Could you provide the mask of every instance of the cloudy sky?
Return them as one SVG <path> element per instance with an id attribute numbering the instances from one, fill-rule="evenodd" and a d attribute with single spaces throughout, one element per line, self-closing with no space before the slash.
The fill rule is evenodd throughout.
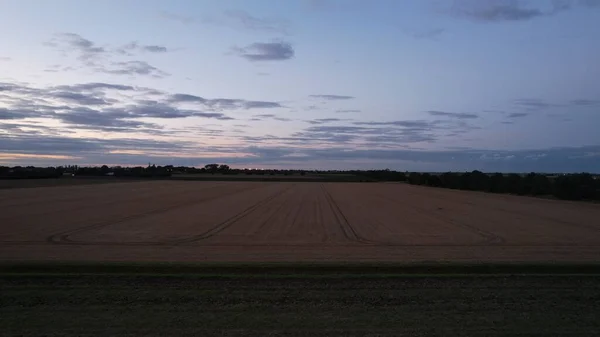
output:
<path id="1" fill-rule="evenodd" d="M 600 171 L 600 0 L 363 0 L 198 0 L 180 1 L 132 0 L 76 1 L 2 0 L 0 8 L 0 124 L 0 165 L 144 165 L 148 163 L 200 166 L 214 161 L 237 167 L 345 169 L 382 168 L 433 171 L 461 170 L 510 171 Z"/>

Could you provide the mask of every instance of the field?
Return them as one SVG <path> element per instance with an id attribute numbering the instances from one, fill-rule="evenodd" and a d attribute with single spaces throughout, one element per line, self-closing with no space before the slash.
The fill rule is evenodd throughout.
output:
<path id="1" fill-rule="evenodd" d="M 5 189 L 35 188 L 42 187 L 53 187 L 77 185 L 87 185 L 111 183 L 122 182 L 129 182 L 140 181 L 135 179 L 120 179 L 118 180 L 112 177 L 64 177 L 60 178 L 27 179 L 0 179 L 0 190 Z"/>
<path id="2" fill-rule="evenodd" d="M 0 335 L 15 336 L 256 336 L 596 336 L 600 330 L 599 312 L 600 284 L 597 276 L 547 276 L 535 275 L 513 276 L 469 276 L 329 277 L 210 277 L 199 275 L 157 275 L 135 274 L 104 275 L 12 274 L 0 277 L 1 298 L 0 309 Z"/>
<path id="3" fill-rule="evenodd" d="M 594 262 L 600 254 L 600 205 L 429 188 L 392 183 L 240 182 L 198 181 L 147 181 L 141 182 L 0 190 L 0 260 L 171 261 L 352 261 L 383 261 L 406 262 L 429 261 L 479 262 L 544 262 L 551 261 Z"/>
<path id="4" fill-rule="evenodd" d="M 347 183 L 231 181 L 134 181 L 126 183 L 63 186 L 0 190 L 0 336 L 125 336 L 434 336 L 591 336 L 600 334 L 600 296 L 600 205 L 429 188 L 396 183 Z"/>

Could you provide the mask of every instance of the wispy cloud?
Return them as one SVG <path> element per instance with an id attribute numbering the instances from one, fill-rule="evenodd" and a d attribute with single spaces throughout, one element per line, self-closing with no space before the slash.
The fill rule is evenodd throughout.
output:
<path id="1" fill-rule="evenodd" d="M 248 120 L 253 121 L 261 121 L 265 120 L 270 119 L 278 121 L 287 122 L 293 121 L 293 119 L 285 117 L 281 117 L 275 114 L 257 114 L 252 116 L 253 117 Z"/>
<path id="2" fill-rule="evenodd" d="M 479 117 L 478 115 L 471 113 L 461 113 L 449 112 L 433 110 L 429 110 L 431 111 L 427 111 L 427 113 L 433 116 L 437 116 L 453 118 L 460 119 L 475 119 Z"/>
<path id="3" fill-rule="evenodd" d="M 506 116 L 509 118 L 520 118 L 525 117 L 529 115 L 528 113 L 516 112 L 514 113 L 510 113 Z"/>
<path id="4" fill-rule="evenodd" d="M 176 103 L 186 103 L 199 104 L 212 110 L 243 109 L 259 109 L 282 108 L 283 106 L 281 103 L 272 101 L 256 101 L 240 99 L 220 98 L 209 99 L 194 95 L 177 93 L 179 94 L 173 94 L 168 97 L 169 102 Z"/>
<path id="5" fill-rule="evenodd" d="M 415 31 L 410 33 L 410 35 L 417 39 L 435 39 L 441 36 L 446 30 L 442 28 L 435 28 L 433 29 L 426 30 L 420 31 Z"/>
<path id="6" fill-rule="evenodd" d="M 165 53 L 169 51 L 166 46 L 156 45 L 145 45 L 134 41 L 120 47 L 116 48 L 116 52 L 121 54 L 130 56 L 137 52 L 160 53 Z"/>
<path id="7" fill-rule="evenodd" d="M 578 7 L 590 9 L 596 7 L 600 7 L 598 0 L 557 0 L 546 2 L 529 2 L 518 0 L 455 0 L 449 12 L 456 16 L 480 22 L 492 22 L 525 21 L 541 17 L 555 15 L 572 9 Z M 532 5 L 538 5 L 537 7 Z"/>
<path id="8" fill-rule="evenodd" d="M 45 43 L 47 46 L 56 48 L 65 53 L 69 53 L 73 52 L 77 53 L 80 60 L 87 62 L 103 54 L 107 53 L 107 48 L 98 45 L 90 40 L 83 37 L 78 34 L 72 33 L 58 33 L 50 41 Z"/>
<path id="9" fill-rule="evenodd" d="M 289 35 L 290 31 L 290 24 L 287 20 L 276 18 L 261 17 L 253 15 L 246 11 L 237 9 L 225 11 L 219 15 L 206 15 L 201 17 L 185 15 L 181 14 L 164 11 L 160 13 L 160 18 L 167 20 L 177 22 L 188 25 L 191 24 L 197 24 L 219 26 L 258 32 L 273 33 L 281 35 Z"/>
<path id="10" fill-rule="evenodd" d="M 94 71 L 102 72 L 115 75 L 145 75 L 150 76 L 156 78 L 163 78 L 171 75 L 170 74 L 155 67 L 151 65 L 144 61 L 128 61 L 112 62 L 108 65 L 98 65 L 94 67 Z"/>
<path id="11" fill-rule="evenodd" d="M 579 99 L 576 99 L 570 101 L 569 104 L 575 106 L 595 106 L 600 105 L 600 100 Z"/>
<path id="12" fill-rule="evenodd" d="M 72 125 L 74 129 L 116 132 L 161 133 L 162 126 L 142 120 L 142 118 L 167 119 L 179 119 L 193 117 L 223 121 L 235 119 L 221 112 L 239 109 L 260 109 L 282 107 L 279 103 L 267 101 L 255 101 L 236 98 L 205 98 L 195 95 L 179 93 L 171 94 L 149 88 L 99 82 L 47 87 L 32 87 L 27 85 L 14 83 L 0 83 L 0 90 L 6 107 L 0 108 L 0 120 L 8 120 L 17 121 L 29 118 L 42 118 L 56 121 L 66 125 Z M 285 121 L 289 119 L 272 114 L 268 116 L 276 120 Z"/>
<path id="13" fill-rule="evenodd" d="M 452 12 L 458 16 L 483 22 L 518 21 L 527 20 L 542 16 L 545 14 L 540 9 L 523 7 L 522 3 L 518 0 L 481 0 L 477 1 L 469 0 L 460 0 L 454 2 Z"/>
<path id="14" fill-rule="evenodd" d="M 309 97 L 316 98 L 327 100 L 348 100 L 356 98 L 353 96 L 342 95 L 324 94 L 314 94 Z"/>
<path id="15" fill-rule="evenodd" d="M 331 118 L 317 118 L 319 119 L 307 120 L 305 121 L 310 124 L 317 125 L 335 122 L 348 121 L 349 121 L 349 119 Z"/>
<path id="16" fill-rule="evenodd" d="M 198 19 L 194 18 L 193 16 L 183 15 L 165 11 L 161 11 L 163 12 L 160 12 L 160 17 L 166 20 L 176 21 L 177 22 L 185 24 L 190 24 L 198 22 Z"/>
<path id="17" fill-rule="evenodd" d="M 295 53 L 294 49 L 290 43 L 282 41 L 278 41 L 276 42 L 271 42 L 265 43 L 259 42 L 253 43 L 245 47 L 238 47 L 234 48 L 234 52 L 238 54 L 241 57 L 249 61 L 257 62 L 264 61 L 282 61 L 291 59 L 294 57 Z"/>
<path id="18" fill-rule="evenodd" d="M 254 16 L 243 10 L 229 10 L 224 12 L 225 19 L 222 21 L 226 24 L 229 24 L 235 27 L 241 27 L 241 28 L 253 31 L 261 31 L 269 33 L 274 33 L 286 35 L 289 34 L 289 22 L 281 19 L 269 18 L 263 18 Z"/>
<path id="19" fill-rule="evenodd" d="M 131 60 L 123 61 L 115 58 L 126 56 L 133 56 L 137 53 L 164 53 L 168 51 L 167 47 L 158 45 L 146 45 L 135 42 L 131 42 L 120 47 L 102 46 L 78 34 L 72 33 L 61 33 L 56 35 L 50 41 L 45 44 L 58 50 L 66 55 L 75 54 L 77 59 L 81 62 L 81 66 L 94 71 L 116 75 L 127 75 L 131 76 L 135 75 L 150 76 L 157 78 L 163 78 L 170 75 L 168 73 L 148 64 L 147 62 L 139 60 Z M 59 65 L 47 69 L 47 71 L 63 70 L 62 71 L 77 69 L 73 67 L 63 67 Z"/>
<path id="20" fill-rule="evenodd" d="M 540 99 L 525 98 L 523 99 L 518 99 L 514 101 L 514 104 L 518 106 L 530 111 L 537 111 L 552 108 L 559 107 L 562 105 L 558 104 L 550 103 Z"/>

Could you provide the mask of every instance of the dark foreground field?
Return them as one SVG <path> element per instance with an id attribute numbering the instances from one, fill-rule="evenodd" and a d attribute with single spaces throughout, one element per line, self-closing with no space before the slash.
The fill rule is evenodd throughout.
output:
<path id="1" fill-rule="evenodd" d="M 207 336 L 421 336 L 429 335 L 458 336 L 600 336 L 600 278 L 596 267 L 524 267 L 516 268 L 504 267 L 457 267 L 454 274 L 449 266 L 440 268 L 420 267 L 404 268 L 351 267 L 345 274 L 342 267 L 273 267 L 255 268 L 251 267 L 205 268 L 166 266 L 159 267 L 95 266 L 58 267 L 38 265 L 0 267 L 0 336 L 80 336 L 84 335 Z"/>

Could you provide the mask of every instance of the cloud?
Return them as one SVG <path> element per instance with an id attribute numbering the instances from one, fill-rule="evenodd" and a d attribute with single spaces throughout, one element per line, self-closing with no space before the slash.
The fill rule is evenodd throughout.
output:
<path id="1" fill-rule="evenodd" d="M 132 56 L 137 52 L 164 53 L 168 51 L 167 47 L 156 45 L 146 45 L 135 42 L 131 42 L 123 46 L 114 48 L 107 46 L 100 46 L 94 42 L 75 33 L 61 33 L 54 36 L 46 45 L 57 49 L 66 54 L 75 53 L 82 67 L 98 72 L 116 75 L 127 75 L 131 76 L 136 75 L 149 76 L 157 78 L 163 78 L 170 75 L 170 74 L 155 67 L 148 64 L 147 62 L 139 60 L 115 60 L 115 57 Z M 69 66 L 53 65 L 55 66 L 45 70 L 49 72 L 75 70 L 76 68 Z"/>
<path id="2" fill-rule="evenodd" d="M 561 105 L 546 102 L 542 100 L 538 99 L 525 98 L 523 99 L 518 99 L 514 101 L 514 104 L 520 107 L 524 108 L 529 111 L 537 111 L 551 108 L 560 107 Z"/>
<path id="3" fill-rule="evenodd" d="M 235 119 L 217 110 L 230 109 L 244 109 L 272 107 L 275 102 L 251 101 L 240 99 L 204 99 L 199 96 L 184 94 L 170 94 L 148 88 L 98 82 L 39 88 L 13 83 L 0 83 L 3 102 L 8 106 L 0 108 L 0 120 L 22 120 L 28 118 L 43 118 L 58 121 L 66 125 L 72 126 L 71 130 L 95 130 L 111 132 L 132 132 L 158 134 L 163 132 L 163 126 L 140 120 L 142 118 L 167 119 L 177 119 L 193 117 L 223 121 Z M 190 102 L 203 102 L 202 109 L 192 108 L 183 108 L 178 104 Z M 139 98 L 146 96 L 146 100 Z M 57 129 L 64 129 L 63 125 Z"/>
<path id="4" fill-rule="evenodd" d="M 51 93 L 51 96 L 58 99 L 61 99 L 68 102 L 73 102 L 82 105 L 105 105 L 109 104 L 105 99 L 91 95 L 75 92 L 64 91 L 55 92 Z"/>
<path id="5" fill-rule="evenodd" d="M 213 112 L 206 112 L 188 109 L 180 109 L 165 103 L 157 103 L 151 102 L 146 104 L 139 104 L 133 105 L 123 108 L 114 108 L 111 112 L 122 114 L 124 114 L 129 117 L 139 118 L 142 117 L 159 118 L 168 119 L 194 117 L 211 118 L 221 120 L 229 120 L 234 119 L 221 113 Z"/>
<path id="6" fill-rule="evenodd" d="M 266 119 L 270 119 L 278 121 L 286 122 L 293 121 L 293 119 L 282 117 L 278 117 L 277 115 L 273 114 L 257 114 L 252 116 L 251 121 L 261 121 Z"/>
<path id="7" fill-rule="evenodd" d="M 98 82 L 94 82 L 90 83 L 86 83 L 73 85 L 62 85 L 53 87 L 60 90 L 75 91 L 93 91 L 111 89 L 109 90 L 128 91 L 132 91 L 136 89 L 133 86 L 117 84 L 106 83 Z"/>
<path id="8" fill-rule="evenodd" d="M 0 108 L 0 120 L 25 119 L 24 118 L 40 117 L 40 114 L 38 112 L 29 110 L 21 109 Z"/>
<path id="9" fill-rule="evenodd" d="M 320 119 L 308 120 L 306 122 L 314 125 L 323 124 L 334 122 L 346 121 L 349 119 L 331 118 L 318 118 Z"/>
<path id="10" fill-rule="evenodd" d="M 509 118 L 520 118 L 525 117 L 529 115 L 528 113 L 517 112 L 515 113 L 511 113 L 506 116 Z"/>
<path id="11" fill-rule="evenodd" d="M 294 57 L 295 52 L 291 44 L 283 41 L 264 43 L 257 42 L 242 48 L 234 48 L 235 52 L 240 56 L 250 61 L 279 61 L 288 60 Z"/>
<path id="12" fill-rule="evenodd" d="M 352 141 L 356 144 L 361 144 L 365 146 L 377 146 L 377 147 L 389 145 L 397 147 L 402 144 L 407 144 L 423 142 L 434 142 L 437 138 L 429 124 L 414 123 L 411 121 L 397 121 L 395 122 L 355 122 L 353 126 L 344 125 L 337 126 L 327 125 L 318 125 L 309 127 L 304 130 L 293 135 L 297 137 L 304 137 L 318 142 L 327 141 L 340 142 L 343 138 L 343 142 Z"/>
<path id="13" fill-rule="evenodd" d="M 195 18 L 190 16 L 182 15 L 165 11 L 160 12 L 160 17 L 164 19 L 174 21 L 185 24 L 190 24 L 198 22 L 199 21 Z"/>
<path id="14" fill-rule="evenodd" d="M 340 110 L 337 110 L 334 112 L 339 113 L 357 113 L 361 112 L 361 110 L 355 109 L 349 109 L 343 110 L 344 109 Z"/>
<path id="15" fill-rule="evenodd" d="M 136 52 L 161 53 L 165 53 L 168 52 L 168 48 L 164 46 L 156 45 L 144 45 L 134 41 L 116 49 L 116 52 L 126 55 L 134 55 L 131 53 Z"/>
<path id="16" fill-rule="evenodd" d="M 480 22 L 506 22 L 525 21 L 541 17 L 550 16 L 558 14 L 572 9 L 576 7 L 589 8 L 598 7 L 600 3 L 598 0 L 556 0 L 544 3 L 534 2 L 536 4 L 548 4 L 549 6 L 540 8 L 527 6 L 527 2 L 519 0 L 455 0 L 452 7 L 448 12 L 456 16 Z"/>
<path id="17" fill-rule="evenodd" d="M 276 102 L 260 101 L 243 101 L 242 104 L 245 109 L 264 108 L 279 108 L 283 107 L 280 103 Z"/>
<path id="18" fill-rule="evenodd" d="M 75 138 L 34 134 L 0 135 L 0 147 L 3 153 L 42 155 L 47 157 L 27 159 L 16 157 L 13 164 L 56 165 L 63 162 L 50 156 L 65 155 L 77 157 L 80 165 L 91 164 L 101 164 L 142 165 L 151 162 L 161 165 L 201 165 L 211 162 L 225 163 L 236 166 L 254 165 L 287 168 L 329 168 L 333 169 L 362 168 L 389 168 L 398 170 L 457 171 L 481 170 L 491 172 L 582 172 L 600 172 L 600 146 L 561 148 L 545 148 L 526 150 L 501 150 L 468 148 L 434 151 L 410 149 L 361 148 L 357 145 L 364 141 L 363 136 L 374 142 L 390 143 L 398 141 L 398 137 L 359 127 L 316 126 L 309 129 L 305 135 L 299 134 L 288 137 L 264 136 L 242 136 L 246 143 L 253 143 L 258 145 L 214 146 L 203 146 L 200 152 L 193 143 L 182 141 L 167 141 L 127 138 L 102 139 L 98 138 Z M 224 130 L 199 127 L 191 130 L 200 134 L 222 136 Z M 307 147 L 306 144 L 324 144 L 326 147 Z M 268 145 L 274 141 L 279 145 Z"/>
<path id="19" fill-rule="evenodd" d="M 242 10 L 229 10 L 224 12 L 225 18 L 223 23 L 253 31 L 261 31 L 271 33 L 276 33 L 285 35 L 289 34 L 289 24 L 287 21 L 273 18 L 261 18 L 251 15 L 247 12 Z"/>
<path id="20" fill-rule="evenodd" d="M 436 29 L 424 30 L 426 31 L 412 32 L 411 34 L 414 38 L 419 39 L 435 39 L 440 36 L 445 32 L 445 29 L 441 28 L 434 28 Z"/>
<path id="21" fill-rule="evenodd" d="M 234 120 L 220 111 L 227 110 L 248 109 L 266 109 L 283 107 L 280 103 L 272 101 L 258 101 L 235 98 L 206 98 L 196 95 L 180 93 L 171 94 L 150 88 L 98 82 L 78 84 L 39 88 L 13 83 L 0 83 L 0 90 L 3 94 L 3 100 L 9 106 L 0 110 L 0 118 L 5 120 L 35 117 L 50 118 L 69 124 L 117 128 L 138 128 L 143 127 L 156 129 L 156 125 L 133 122 L 130 119 L 145 118 L 154 118 L 169 119 L 195 117 L 219 120 Z M 282 121 L 287 119 L 272 115 Z"/>
<path id="22" fill-rule="evenodd" d="M 456 15 L 482 22 L 518 21 L 528 20 L 545 15 L 540 9 L 534 8 L 524 8 L 519 0 L 480 0 L 476 1 L 470 0 L 455 1 L 452 10 Z"/>
<path id="23" fill-rule="evenodd" d="M 16 137 L 8 137 L 0 135 L 0 146 L 3 152 L 16 153 L 41 154 L 58 154 L 79 155 L 83 153 L 90 155 L 106 155 L 108 151 L 116 149 L 125 150 L 168 151 L 181 150 L 190 144 L 186 142 L 162 141 L 144 139 L 122 138 L 109 139 L 89 138 L 76 138 L 56 136 L 43 136 L 35 135 Z"/>
<path id="24" fill-rule="evenodd" d="M 371 7 L 365 6 L 364 0 L 303 0 L 305 8 L 313 12 L 327 12 L 358 11 L 362 12 Z"/>
<path id="25" fill-rule="evenodd" d="M 289 35 L 289 28 L 290 24 L 287 20 L 254 16 L 243 10 L 225 10 L 222 15 L 214 16 L 205 16 L 201 18 L 164 11 L 160 13 L 160 17 L 166 20 L 173 21 L 188 25 L 191 24 L 200 24 L 217 26 L 221 26 L 258 32 L 274 33 L 284 35 Z"/>
<path id="26" fill-rule="evenodd" d="M 108 112 L 81 107 L 55 114 L 55 118 L 66 124 L 75 125 L 82 129 L 87 129 L 118 132 L 133 132 L 137 129 L 160 129 L 159 125 L 133 120 L 123 119 L 129 117 L 126 113 Z"/>
<path id="27" fill-rule="evenodd" d="M 13 58 L 9 57 L 0 56 L 0 61 L 11 61 L 12 59 Z"/>
<path id="28" fill-rule="evenodd" d="M 99 66 L 95 68 L 96 71 L 110 74 L 119 75 L 146 75 L 151 76 L 157 78 L 163 78 L 171 75 L 170 74 L 150 65 L 144 61 L 123 61 L 121 62 L 111 62 L 109 67 L 103 66 Z"/>
<path id="29" fill-rule="evenodd" d="M 85 61 L 89 61 L 89 60 L 107 52 L 106 48 L 99 46 L 90 40 L 82 37 L 78 34 L 72 33 L 59 33 L 51 40 L 46 45 L 58 48 L 65 52 L 69 52 L 73 51 L 79 54 L 78 58 Z"/>
<path id="30" fill-rule="evenodd" d="M 14 137 L 24 135 L 58 135 L 61 133 L 55 128 L 34 122 L 27 122 L 9 123 L 4 121 L 0 118 L 1 123 L 0 124 L 0 135 L 4 131 Z M 69 133 L 67 132 L 63 131 L 63 133 Z"/>
<path id="31" fill-rule="evenodd" d="M 470 113 L 460 113 L 448 112 L 431 110 L 426 112 L 433 116 L 440 116 L 452 118 L 463 119 L 475 119 L 479 117 L 478 115 Z"/>
<path id="32" fill-rule="evenodd" d="M 348 100 L 356 98 L 353 96 L 340 95 L 324 94 L 316 94 L 314 95 L 309 95 L 309 97 L 316 98 L 324 99 L 325 100 Z"/>
<path id="33" fill-rule="evenodd" d="M 207 100 L 204 98 L 198 96 L 187 94 L 174 94 L 169 97 L 169 101 L 172 102 L 184 103 L 184 102 L 205 103 Z"/>
<path id="34" fill-rule="evenodd" d="M 434 121 L 418 120 L 400 120 L 398 121 L 393 121 L 373 122 L 375 121 L 367 122 L 355 122 L 352 124 L 359 125 L 384 126 L 398 126 L 410 128 L 421 128 L 426 129 L 432 127 L 439 122 Z"/>
<path id="35" fill-rule="evenodd" d="M 576 99 L 570 101 L 569 104 L 575 106 L 593 106 L 600 105 L 600 100 L 579 99 Z"/>
<path id="36" fill-rule="evenodd" d="M 280 103 L 271 101 L 257 101 L 238 99 L 221 98 L 209 99 L 194 95 L 186 94 L 174 94 L 169 97 L 169 102 L 180 103 L 193 103 L 200 104 L 212 110 L 235 109 L 261 109 L 280 108 L 284 107 Z"/>

